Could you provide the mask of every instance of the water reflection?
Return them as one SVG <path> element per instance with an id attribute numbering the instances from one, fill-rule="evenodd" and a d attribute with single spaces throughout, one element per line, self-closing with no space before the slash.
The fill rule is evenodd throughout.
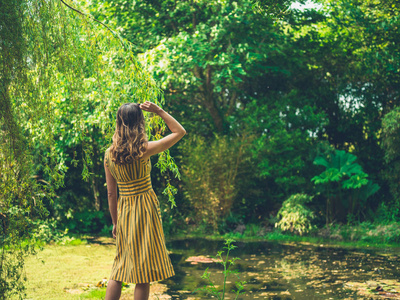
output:
<path id="1" fill-rule="evenodd" d="M 231 252 L 232 256 L 240 258 L 233 268 L 239 271 L 239 279 L 232 275 L 228 278 L 227 291 L 233 290 L 235 281 L 246 280 L 245 293 L 239 299 L 329 299 L 354 299 L 354 292 L 344 288 L 344 283 L 351 281 L 358 281 L 362 282 L 370 280 L 399 279 L 400 271 L 398 264 L 399 258 L 399 250 L 355 250 L 306 245 L 285 245 L 277 243 L 263 242 L 235 242 L 237 248 Z M 213 256 L 224 247 L 224 241 L 212 241 L 204 239 L 186 239 L 167 242 L 167 248 L 172 252 L 170 256 L 175 269 L 175 276 L 163 282 L 169 287 L 168 294 L 174 299 L 213 299 L 203 293 L 191 293 L 197 288 L 203 287 L 206 283 L 201 277 L 207 266 L 212 274 L 211 278 L 217 285 L 223 283 L 223 266 L 217 263 L 193 264 L 185 260 L 190 256 L 205 255 Z M 230 293 L 226 299 L 234 299 L 234 294 Z"/>

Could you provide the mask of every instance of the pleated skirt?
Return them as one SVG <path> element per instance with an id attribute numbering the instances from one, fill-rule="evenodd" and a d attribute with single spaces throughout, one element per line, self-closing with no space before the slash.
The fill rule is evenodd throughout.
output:
<path id="1" fill-rule="evenodd" d="M 113 265 L 110 279 L 127 283 L 147 283 L 162 280 L 175 275 L 173 267 L 166 248 L 164 234 L 162 226 L 160 207 L 156 194 L 151 189 L 144 192 L 129 196 L 120 194 L 118 201 L 118 214 L 116 238 L 116 254 Z"/>

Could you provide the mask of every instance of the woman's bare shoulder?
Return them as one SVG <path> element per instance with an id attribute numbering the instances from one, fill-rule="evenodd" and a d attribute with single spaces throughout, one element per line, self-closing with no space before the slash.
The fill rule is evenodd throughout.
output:
<path id="1" fill-rule="evenodd" d="M 107 161 L 110 156 L 110 152 L 111 146 L 109 147 L 105 150 L 104 155 L 105 161 L 106 159 Z"/>
<path id="2" fill-rule="evenodd" d="M 109 146 L 105 151 L 105 153 L 107 153 L 111 151 L 112 146 Z"/>

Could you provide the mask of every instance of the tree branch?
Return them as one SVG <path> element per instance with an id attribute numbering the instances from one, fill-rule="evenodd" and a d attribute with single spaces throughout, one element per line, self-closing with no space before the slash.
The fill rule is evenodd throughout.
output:
<path id="1" fill-rule="evenodd" d="M 100 24 L 106 28 L 108 30 L 116 37 L 117 37 L 124 48 L 126 50 L 128 50 L 125 44 L 120 36 L 109 27 L 107 25 L 93 17 L 92 15 L 83 13 L 83 12 L 73 7 L 68 4 L 63 0 L 60 0 L 61 4 L 62 3 L 69 8 L 77 13 L 89 18 Z"/>

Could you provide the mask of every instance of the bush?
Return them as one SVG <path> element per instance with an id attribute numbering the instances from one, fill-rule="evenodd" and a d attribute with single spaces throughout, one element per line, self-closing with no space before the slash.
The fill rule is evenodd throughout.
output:
<path id="1" fill-rule="evenodd" d="M 381 202 L 374 216 L 374 222 L 378 224 L 390 224 L 395 222 L 400 221 L 400 201 L 391 200 L 389 203 Z"/>
<path id="2" fill-rule="evenodd" d="M 62 231 L 57 228 L 57 222 L 54 218 L 49 220 L 39 220 L 32 222 L 35 226 L 36 230 L 34 234 L 34 238 L 39 242 L 49 243 L 50 242 L 59 242 L 63 240 L 63 239 L 66 235 L 68 231 L 67 229 Z"/>
<path id="3" fill-rule="evenodd" d="M 400 113 L 400 107 L 396 107 L 385 115 L 382 121 L 382 141 L 381 146 L 385 153 L 385 167 L 382 171 L 384 177 L 388 182 L 393 199 L 391 205 L 394 209 L 390 209 L 386 214 L 389 222 L 400 221 L 400 187 L 399 183 L 400 179 Z"/>
<path id="4" fill-rule="evenodd" d="M 216 136 L 208 140 L 200 136 L 194 136 L 180 145 L 182 152 L 186 154 L 182 158 L 182 178 L 184 185 L 185 195 L 193 207 L 194 217 L 197 224 L 204 222 L 211 225 L 214 233 L 218 232 L 218 224 L 229 215 L 235 198 L 237 193 L 236 182 L 239 167 L 248 157 L 245 152 L 246 148 L 249 144 L 246 136 L 240 136 L 232 138 L 225 136 Z"/>
<path id="5" fill-rule="evenodd" d="M 363 222 L 356 225 L 336 225 L 330 227 L 330 238 L 332 239 L 348 241 L 363 241 L 363 242 L 376 244 L 383 243 L 400 243 L 400 223 L 395 222 L 388 224 L 376 224 L 369 222 Z"/>
<path id="6" fill-rule="evenodd" d="M 297 232 L 301 235 L 308 232 L 315 227 L 311 224 L 311 220 L 314 219 L 314 213 L 310 209 L 305 206 L 305 203 L 311 202 L 313 197 L 309 196 L 305 194 L 296 194 L 291 196 L 286 200 L 284 201 L 282 206 L 278 213 L 278 217 L 281 218 L 279 222 L 275 223 L 275 227 L 277 227 L 284 231 L 290 230 L 292 232 Z"/>
<path id="7" fill-rule="evenodd" d="M 76 233 L 98 233 L 104 229 L 104 225 L 107 225 L 106 222 L 103 211 L 96 211 L 86 210 L 88 211 L 78 212 L 74 214 L 70 213 L 68 215 L 68 220 L 65 225 L 71 232 Z"/>

